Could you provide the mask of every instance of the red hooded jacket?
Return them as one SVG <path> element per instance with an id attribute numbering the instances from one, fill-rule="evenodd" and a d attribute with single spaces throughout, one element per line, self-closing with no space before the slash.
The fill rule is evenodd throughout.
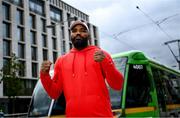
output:
<path id="1" fill-rule="evenodd" d="M 102 62 L 98 62 L 94 61 L 94 54 L 96 50 L 101 50 L 95 46 L 89 46 L 84 49 L 79 51 L 74 48 L 67 54 L 58 58 L 55 64 L 54 71 L 54 75 L 51 81 L 49 73 L 40 72 L 41 81 L 45 89 L 50 97 L 54 99 L 58 98 L 63 90 L 65 96 L 66 102 L 66 116 L 86 116 L 84 117 L 93 116 L 99 116 L 112 117 L 111 105 L 108 90 L 105 81 L 106 80 L 111 87 L 117 90 L 121 90 L 123 83 L 123 78 L 122 76 L 115 67 L 113 62 L 109 54 L 103 51 L 106 56 Z"/>

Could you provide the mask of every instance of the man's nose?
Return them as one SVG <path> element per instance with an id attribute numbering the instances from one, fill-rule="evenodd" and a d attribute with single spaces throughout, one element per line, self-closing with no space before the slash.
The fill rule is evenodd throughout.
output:
<path id="1" fill-rule="evenodd" d="M 80 39 L 81 35 L 80 34 L 76 34 L 75 36 L 76 38 L 79 37 Z"/>
<path id="2" fill-rule="evenodd" d="M 75 34 L 75 37 L 80 36 L 81 36 L 81 33 L 77 31 Z"/>
<path id="3" fill-rule="evenodd" d="M 80 31 L 78 31 L 77 30 L 76 35 L 80 35 Z"/>

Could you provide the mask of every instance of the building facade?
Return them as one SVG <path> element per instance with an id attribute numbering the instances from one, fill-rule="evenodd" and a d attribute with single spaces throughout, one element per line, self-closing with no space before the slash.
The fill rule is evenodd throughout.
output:
<path id="1" fill-rule="evenodd" d="M 91 38 L 90 43 L 93 45 L 99 45 L 99 41 L 98 28 L 90 23 L 89 22 L 89 16 L 81 11 L 60 0 L 0 0 L 0 49 L 0 69 L 6 63 L 10 60 L 10 54 L 15 53 L 18 58 L 18 61 L 22 64 L 24 68 L 19 73 L 22 82 L 23 88 L 21 96 L 17 96 L 21 104 L 28 104 L 31 97 L 32 92 L 37 81 L 39 76 L 40 67 L 43 60 L 49 60 L 55 62 L 57 57 L 69 51 L 72 47 L 72 43 L 70 39 L 70 30 L 69 28 L 71 20 L 70 19 L 74 18 L 85 21 L 87 23 L 90 30 Z M 3 82 L 0 82 L 0 108 L 4 110 L 5 113 L 8 112 L 8 103 L 6 94 L 6 90 L 4 88 Z M 25 109 L 25 106 L 20 108 Z M 24 112 L 20 110 L 19 112 Z"/>

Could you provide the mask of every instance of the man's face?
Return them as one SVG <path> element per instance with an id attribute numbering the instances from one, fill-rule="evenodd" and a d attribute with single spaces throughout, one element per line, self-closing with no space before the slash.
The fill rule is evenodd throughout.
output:
<path id="1" fill-rule="evenodd" d="M 85 27 L 81 25 L 77 25 L 72 29 L 71 34 L 71 39 L 73 44 L 75 48 L 79 50 L 83 49 L 88 46 L 88 43 L 89 33 Z"/>

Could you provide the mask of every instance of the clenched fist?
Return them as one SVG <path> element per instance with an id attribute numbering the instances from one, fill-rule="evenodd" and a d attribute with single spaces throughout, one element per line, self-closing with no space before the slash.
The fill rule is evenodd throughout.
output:
<path id="1" fill-rule="evenodd" d="M 97 50 L 94 54 L 94 59 L 96 62 L 100 62 L 103 61 L 106 56 L 105 55 L 103 51 L 101 50 Z"/>
<path id="2" fill-rule="evenodd" d="M 49 61 L 43 61 L 41 65 L 41 71 L 45 73 L 48 73 L 50 69 L 52 63 Z"/>

